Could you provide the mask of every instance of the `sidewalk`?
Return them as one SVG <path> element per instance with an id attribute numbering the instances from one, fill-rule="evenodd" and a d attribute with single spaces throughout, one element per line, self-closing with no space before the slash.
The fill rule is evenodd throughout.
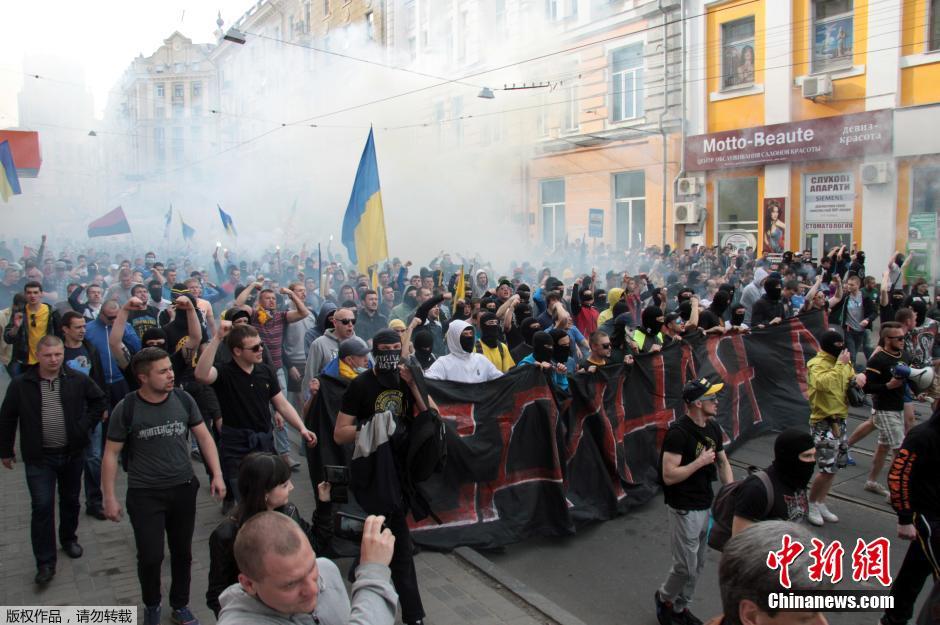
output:
<path id="1" fill-rule="evenodd" d="M 85 550 L 81 559 L 71 560 L 60 551 L 55 579 L 41 592 L 32 581 L 36 571 L 29 536 L 30 501 L 22 464 L 18 462 L 13 471 L 0 469 L 0 500 L 8 503 L 0 514 L 0 605 L 140 605 L 133 535 L 127 516 L 119 523 L 97 520 L 82 513 L 79 524 L 79 541 Z M 537 611 L 462 559 L 452 554 L 425 552 L 415 558 L 428 625 L 455 625 L 463 623 L 482 625 L 534 625 L 556 623 Z M 193 542 L 193 558 L 190 608 L 203 623 L 212 624 L 215 620 L 205 603 L 208 569 L 208 537 L 221 518 L 220 507 L 210 498 L 203 466 L 193 463 L 202 486 L 198 497 L 196 527 Z M 292 500 L 305 516 L 312 515 L 313 495 L 305 469 L 296 475 Z M 170 623 L 166 595 L 169 582 L 169 555 L 164 559 L 164 623 Z M 124 474 L 120 471 L 118 493 L 125 493 Z M 345 559 L 338 562 L 344 574 L 352 560 Z"/>

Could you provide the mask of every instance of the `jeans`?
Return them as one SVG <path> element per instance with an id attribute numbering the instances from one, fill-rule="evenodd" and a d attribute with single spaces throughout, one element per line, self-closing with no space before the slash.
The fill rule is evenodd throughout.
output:
<path id="1" fill-rule="evenodd" d="M 289 454 L 290 448 L 288 435 L 289 427 L 285 421 L 283 429 L 273 427 L 274 439 L 274 444 L 275 450 L 279 455 Z M 285 368 L 278 368 L 276 372 L 278 381 L 282 392 L 286 395 L 287 391 L 287 380 Z"/>
<path id="2" fill-rule="evenodd" d="M 692 601 L 697 580 L 703 569 L 707 547 L 707 534 L 709 523 L 709 510 L 679 510 L 667 506 L 671 529 L 672 567 L 665 581 L 659 591 L 662 599 L 672 603 L 674 612 L 683 612 Z"/>
<path id="3" fill-rule="evenodd" d="M 940 518 L 927 516 L 915 513 L 914 524 L 917 531 L 917 538 L 911 542 L 898 572 L 893 581 L 890 593 L 894 598 L 894 607 L 885 611 L 885 622 L 889 624 L 900 623 L 907 623 L 912 616 L 915 602 L 927 578 L 934 575 L 934 579 L 940 579 L 940 563 L 936 559 L 936 554 L 940 552 Z"/>
<path id="4" fill-rule="evenodd" d="M 41 463 L 26 463 L 25 468 L 27 483 L 31 499 L 31 540 L 37 567 L 46 566 L 55 567 L 57 557 L 55 523 L 55 494 L 57 484 L 59 495 L 59 524 L 58 533 L 60 544 L 65 544 L 77 541 L 77 531 L 80 506 L 80 492 L 82 480 L 83 454 L 79 453 L 74 454 L 62 453 L 44 453 Z"/>
<path id="5" fill-rule="evenodd" d="M 165 489 L 128 488 L 126 505 L 133 529 L 137 550 L 138 574 L 143 602 L 147 606 L 161 605 L 161 567 L 164 557 L 164 533 L 170 551 L 171 567 L 170 606 L 175 610 L 189 605 L 191 573 L 192 547 L 196 509 L 196 497 L 199 487 L 198 481 L 194 476 L 189 482 Z"/>
<path id="6" fill-rule="evenodd" d="M 240 496 L 238 484 L 238 476 L 242 459 L 250 453 L 255 452 L 274 452 L 274 447 L 272 433 L 256 432 L 251 430 L 234 428 L 223 425 L 219 438 L 221 447 L 220 454 L 221 469 L 228 488 L 230 488 L 236 502 L 240 501 Z"/>
<path id="7" fill-rule="evenodd" d="M 866 363 L 871 353 L 868 348 L 867 343 L 866 330 L 856 331 L 846 327 L 844 331 L 845 346 L 850 355 L 850 362 L 857 373 L 864 371 L 864 367 L 857 366 L 857 355 L 860 350 L 866 355 Z"/>
<path id="8" fill-rule="evenodd" d="M 103 497 L 101 487 L 102 434 L 103 424 L 99 423 L 91 430 L 90 440 L 84 451 L 84 477 L 85 501 L 86 510 L 101 510 L 103 506 Z"/>

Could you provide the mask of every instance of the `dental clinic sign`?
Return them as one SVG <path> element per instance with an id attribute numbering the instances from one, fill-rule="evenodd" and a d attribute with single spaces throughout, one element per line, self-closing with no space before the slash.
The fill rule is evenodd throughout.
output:
<path id="1" fill-rule="evenodd" d="M 686 139 L 686 171 L 700 171 L 752 166 L 778 162 L 862 157 L 890 153 L 892 148 L 893 113 L 889 109 L 855 114 L 815 119 L 692 136 Z"/>

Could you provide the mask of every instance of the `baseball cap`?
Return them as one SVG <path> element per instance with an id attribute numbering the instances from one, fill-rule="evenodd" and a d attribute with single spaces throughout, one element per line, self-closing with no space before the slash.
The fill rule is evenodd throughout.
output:
<path id="1" fill-rule="evenodd" d="M 340 343 L 338 353 L 338 357 L 341 359 L 350 356 L 361 356 L 369 354 L 371 350 L 363 339 L 357 336 L 353 336 Z"/>
<path id="2" fill-rule="evenodd" d="M 674 311 L 666 314 L 665 319 L 665 325 L 670 323 L 681 319 L 681 315 L 677 312 Z"/>
<path id="3" fill-rule="evenodd" d="M 682 394 L 683 400 L 687 403 L 691 403 L 704 398 L 710 398 L 717 394 L 723 387 L 723 383 L 711 384 L 707 378 L 704 377 L 699 379 L 688 382 L 683 388 Z"/>

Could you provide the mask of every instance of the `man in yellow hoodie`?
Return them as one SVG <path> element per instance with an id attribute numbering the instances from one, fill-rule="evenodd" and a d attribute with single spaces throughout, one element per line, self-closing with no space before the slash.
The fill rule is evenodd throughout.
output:
<path id="1" fill-rule="evenodd" d="M 810 427 L 815 443 L 818 472 L 810 488 L 808 520 L 814 525 L 821 526 L 826 522 L 838 522 L 839 518 L 828 509 L 825 502 L 837 471 L 846 465 L 848 451 L 846 425 L 848 406 L 846 396 L 849 385 L 853 380 L 860 387 L 865 387 L 865 374 L 856 375 L 850 363 L 850 357 L 841 334 L 834 330 L 827 330 L 820 338 L 820 351 L 807 363 L 808 371 L 809 401 L 811 410 Z"/>
<path id="2" fill-rule="evenodd" d="M 601 312 L 598 318 L 598 327 L 613 317 L 613 309 L 617 302 L 621 301 L 624 295 L 624 289 L 615 286 L 614 288 L 610 289 L 607 295 L 608 308 Z"/>
<path id="3" fill-rule="evenodd" d="M 500 324 L 499 319 L 495 313 L 486 312 L 480 316 L 480 326 L 481 338 L 477 341 L 475 351 L 485 356 L 503 374 L 516 365 L 509 348 L 504 342 L 500 341 Z"/>

